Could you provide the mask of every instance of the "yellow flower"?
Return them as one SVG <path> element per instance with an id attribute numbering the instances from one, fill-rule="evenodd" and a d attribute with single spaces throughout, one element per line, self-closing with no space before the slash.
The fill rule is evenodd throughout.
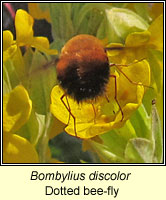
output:
<path id="1" fill-rule="evenodd" d="M 34 47 L 40 51 L 48 54 L 55 55 L 58 53 L 57 50 L 53 49 L 49 49 L 49 42 L 47 38 L 45 37 L 34 37 L 33 27 L 34 21 L 32 17 L 25 11 L 21 9 L 20 9 L 16 11 L 15 22 L 16 36 L 16 40 L 17 41 L 13 40 L 13 36 L 11 32 L 9 31 L 8 30 L 3 32 L 3 42 L 4 46 L 3 51 L 3 57 L 4 61 L 13 56 L 16 51 L 18 47 L 24 46 L 31 47 L 29 46 Z"/>
<path id="2" fill-rule="evenodd" d="M 107 52 L 109 58 L 112 63 L 120 63 L 122 64 L 131 63 L 135 60 L 139 60 L 143 58 L 147 58 L 149 48 L 150 49 L 155 49 L 161 51 L 163 50 L 163 17 L 161 14 L 159 17 L 155 19 L 155 20 L 146 31 L 140 32 L 134 32 L 128 35 L 125 42 L 125 45 L 118 43 L 113 43 L 107 46 L 109 48 L 114 48 L 114 50 L 111 50 Z"/>
<path id="3" fill-rule="evenodd" d="M 51 22 L 50 14 L 48 9 L 44 10 L 44 11 L 40 9 L 39 3 L 28 3 L 28 9 L 31 16 L 36 19 L 45 19 L 49 22 Z"/>
<path id="4" fill-rule="evenodd" d="M 53 118 L 52 126 L 51 127 L 49 133 L 49 139 L 52 139 L 59 134 L 64 131 L 65 125 L 60 121 L 56 118 Z"/>
<path id="5" fill-rule="evenodd" d="M 49 49 L 49 42 L 47 38 L 45 37 L 34 37 L 33 28 L 34 21 L 32 17 L 25 11 L 21 9 L 17 10 L 15 19 L 16 37 L 16 39 L 18 46 L 31 46 L 36 48 L 39 50 L 48 54 L 57 54 L 57 50 Z"/>
<path id="6" fill-rule="evenodd" d="M 13 35 L 10 31 L 6 30 L 7 31 L 3 31 L 3 60 L 4 62 L 8 59 L 13 56 L 17 49 L 17 47 L 16 43 L 13 39 Z"/>
<path id="7" fill-rule="evenodd" d="M 32 105 L 32 104 L 31 100 L 30 100 L 27 92 L 23 86 L 20 85 L 15 88 L 8 94 L 4 95 L 3 102 L 3 162 L 6 163 L 38 163 L 38 156 L 36 151 L 34 147 L 29 141 L 22 137 L 16 134 L 13 133 L 15 133 L 27 122 L 31 113 Z"/>
<path id="8" fill-rule="evenodd" d="M 111 72 L 111 75 L 114 74 L 117 80 L 117 98 L 121 108 L 123 112 L 123 117 L 118 105 L 115 99 L 115 80 L 111 77 L 106 89 L 106 94 L 99 98 L 93 102 L 84 102 L 79 104 L 75 101 L 71 97 L 67 96 L 68 104 L 65 98 L 64 99 L 66 106 L 70 105 L 71 112 L 75 119 L 76 120 L 75 127 L 74 126 L 74 120 L 65 106 L 61 100 L 61 98 L 64 93 L 63 89 L 60 88 L 60 86 L 55 86 L 52 91 L 51 96 L 51 105 L 50 107 L 51 111 L 55 117 L 65 124 L 67 124 L 65 131 L 72 136 L 76 136 L 82 138 L 87 139 L 104 133 L 112 129 L 119 128 L 123 126 L 125 122 L 129 119 L 132 113 L 139 107 L 142 102 L 142 99 L 144 95 L 144 88 L 142 85 L 134 84 L 130 83 L 128 79 L 121 73 L 118 74 L 115 70 L 115 72 Z M 150 68 L 148 62 L 144 60 L 129 66 L 121 68 L 121 71 L 131 80 L 138 83 L 138 82 L 148 86 L 150 83 Z M 109 103 L 106 98 L 106 96 L 109 100 Z M 74 129 L 76 127 L 76 134 Z"/>

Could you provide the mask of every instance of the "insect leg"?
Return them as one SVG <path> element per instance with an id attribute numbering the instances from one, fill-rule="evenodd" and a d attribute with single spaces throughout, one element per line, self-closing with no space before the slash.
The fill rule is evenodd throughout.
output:
<path id="1" fill-rule="evenodd" d="M 70 118 L 70 114 L 71 115 L 74 121 L 74 129 L 75 135 L 77 138 L 76 125 L 76 120 L 75 116 L 71 113 L 71 108 L 70 108 L 68 100 L 66 94 L 63 94 L 60 99 L 61 99 L 62 102 L 65 107 L 68 111 L 69 113 L 69 117 L 67 125 L 68 126 Z M 65 96 L 67 100 L 67 106 L 63 99 Z"/>
<path id="2" fill-rule="evenodd" d="M 117 83 L 116 76 L 114 75 L 110 75 L 110 77 L 114 78 L 115 82 L 115 100 L 118 105 L 122 115 L 122 117 L 121 121 L 123 121 L 124 115 L 121 107 L 117 99 Z"/>
<path id="3" fill-rule="evenodd" d="M 108 96 L 106 94 L 105 97 L 108 103 L 110 102 Z"/>
<path id="4" fill-rule="evenodd" d="M 130 83 L 137 85 L 140 85 L 148 88 L 152 88 L 153 90 L 153 87 L 147 85 L 141 84 L 143 83 L 138 83 L 131 80 L 120 68 L 121 67 L 127 67 L 134 64 L 138 63 L 146 59 L 147 58 L 143 58 L 141 59 L 136 61 L 132 63 L 126 64 L 119 64 L 111 63 L 110 66 L 111 67 L 115 66 L 127 79 Z"/>
<path id="5" fill-rule="evenodd" d="M 154 89 L 153 88 L 153 87 L 145 85 L 141 83 L 137 83 L 137 82 L 131 80 L 119 67 L 115 65 L 120 72 L 121 73 L 126 77 L 129 82 L 135 85 L 140 85 L 146 87 Z"/>
<path id="6" fill-rule="evenodd" d="M 69 115 L 67 126 L 69 125 L 70 118 L 71 114 L 70 113 L 71 111 L 70 106 L 68 100 L 67 95 L 65 95 L 66 99 L 67 105 L 69 109 L 70 110 Z"/>
<path id="7" fill-rule="evenodd" d="M 96 122 L 96 111 L 94 105 L 95 104 L 91 104 L 94 112 L 94 125 Z"/>
<path id="8" fill-rule="evenodd" d="M 114 66 L 118 66 L 127 67 L 134 64 L 138 63 L 146 59 L 147 58 L 142 58 L 142 59 L 134 61 L 134 62 L 126 64 L 118 64 L 112 63 L 111 62 L 110 67 Z"/>

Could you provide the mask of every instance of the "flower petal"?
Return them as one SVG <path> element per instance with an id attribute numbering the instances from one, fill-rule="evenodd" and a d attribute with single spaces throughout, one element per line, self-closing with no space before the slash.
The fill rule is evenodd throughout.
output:
<path id="1" fill-rule="evenodd" d="M 3 31 L 3 51 L 7 50 L 7 48 L 8 48 L 12 45 L 13 41 L 13 33 L 12 35 L 11 31 L 7 30 L 5 31 Z"/>
<path id="2" fill-rule="evenodd" d="M 68 134 L 75 136 L 87 139 L 104 133 L 112 129 L 122 127 L 126 121 L 131 115 L 141 104 L 144 93 L 144 86 L 137 84 L 133 82 L 143 84 L 149 87 L 150 81 L 150 68 L 148 63 L 145 59 L 143 61 L 121 68 L 121 72 L 118 77 L 117 73 L 115 73 L 117 84 L 117 98 L 121 108 L 123 111 L 123 121 L 122 118 L 122 113 L 115 99 L 115 79 L 111 77 L 106 89 L 106 95 L 109 99 L 109 103 L 106 99 L 104 94 L 102 98 L 101 96 L 96 102 L 88 102 L 84 102 L 80 104 L 76 102 L 71 97 L 67 96 L 62 99 L 65 92 L 59 86 L 55 86 L 52 91 L 51 96 L 51 105 L 50 109 L 54 116 L 65 124 L 68 124 L 65 129 Z M 132 83 L 128 80 L 129 78 L 132 82 Z M 76 133 L 74 129 L 75 129 L 76 127 Z"/>
<path id="3" fill-rule="evenodd" d="M 4 132 L 14 132 L 18 130 L 22 125 L 26 123 L 26 122 L 29 118 L 31 111 L 32 107 L 32 103 L 27 92 L 24 87 L 20 85 L 15 88 L 8 94 L 4 95 L 3 102 L 3 126 Z"/>
<path id="4" fill-rule="evenodd" d="M 123 44 L 119 43 L 112 43 L 106 46 L 107 47 L 105 48 L 110 48 L 110 50 L 108 49 L 107 52 L 108 57 L 119 55 L 120 50 L 123 50 L 124 46 Z"/>
<path id="5" fill-rule="evenodd" d="M 38 155 L 33 145 L 29 143 L 29 141 L 22 137 L 15 134 L 8 133 L 4 133 L 3 140 L 3 162 L 6 163 L 37 163 L 39 162 Z"/>
<path id="6" fill-rule="evenodd" d="M 152 48 L 161 51 L 163 51 L 163 15 L 160 15 L 150 26 L 147 31 L 139 32 L 134 32 L 129 34 L 126 39 L 124 47 L 122 44 L 118 43 L 113 43 L 109 45 L 108 44 L 108 48 L 107 54 L 111 63 L 122 64 L 126 64 L 131 63 L 135 60 L 140 60 L 148 57 L 148 49 Z"/>
<path id="7" fill-rule="evenodd" d="M 49 42 L 47 38 L 45 37 L 34 37 L 31 45 L 39 50 L 39 51 L 44 52 L 50 55 L 57 55 L 58 53 L 58 51 L 54 49 L 49 49 Z"/>
<path id="8" fill-rule="evenodd" d="M 148 30 L 151 34 L 151 36 L 149 44 L 154 48 L 160 51 L 163 51 L 163 15 L 160 15 L 160 16 L 156 18 L 152 24 L 150 26 Z"/>
<path id="9" fill-rule="evenodd" d="M 122 117 L 121 112 L 119 111 L 114 120 L 113 120 L 109 122 L 103 121 L 103 123 L 93 124 L 88 131 L 90 132 L 87 134 L 91 135 L 92 133 L 96 133 L 96 135 L 103 134 L 103 133 L 113 129 L 120 128 L 124 125 L 124 124 L 129 118 L 133 113 L 140 105 L 141 104 L 144 93 L 144 89 L 143 86 L 137 86 L 137 90 L 136 93 L 137 97 L 136 98 L 136 102 L 134 103 L 129 103 L 122 107 L 124 117 L 123 121 L 121 121 Z"/>
<path id="10" fill-rule="evenodd" d="M 146 45 L 149 40 L 151 35 L 149 31 L 145 31 L 143 32 L 134 32 L 128 35 L 125 42 L 126 47 L 134 47 L 139 46 Z"/>
<path id="11" fill-rule="evenodd" d="M 144 46 L 130 47 L 125 47 L 119 50 L 109 50 L 111 51 L 107 52 L 109 60 L 111 63 L 120 64 L 130 64 L 134 62 L 134 60 L 140 60 L 147 57 L 147 50 L 148 46 L 146 45 L 142 45 Z M 113 53 L 111 52 L 113 51 Z"/>
<path id="12" fill-rule="evenodd" d="M 109 58 L 112 63 L 121 64 L 132 63 L 135 59 L 139 60 L 147 57 L 147 53 L 148 43 L 150 40 L 151 34 L 149 31 L 145 31 L 143 32 L 134 32 L 128 35 L 126 39 L 125 46 L 119 43 L 113 43 L 108 46 L 108 48 L 111 48 L 111 50 L 108 50 L 107 54 Z M 114 49 L 115 47 L 115 51 Z"/>
<path id="13" fill-rule="evenodd" d="M 85 136 L 87 128 L 89 128 L 90 125 L 94 123 L 94 111 L 91 103 L 84 102 L 80 104 L 79 104 L 73 99 L 68 96 L 67 95 L 67 102 L 66 100 L 66 98 L 62 99 L 64 100 L 64 105 L 63 102 L 61 100 L 62 95 L 63 97 L 64 92 L 58 85 L 54 87 L 51 93 L 51 104 L 50 109 L 54 116 L 62 122 L 62 123 L 67 124 L 69 119 L 69 125 L 68 125 L 65 130 L 70 134 L 74 136 L 76 136 L 75 132 L 74 131 L 74 121 L 72 115 L 71 117 L 69 112 L 66 108 L 65 105 L 69 105 L 67 103 L 68 100 L 68 102 L 72 113 L 76 120 L 76 122 L 77 136 L 83 138 L 88 136 Z M 94 137 L 92 136 L 94 135 L 90 136 L 88 137 Z M 70 117 L 70 121 L 69 118 L 69 116 Z"/>
<path id="14" fill-rule="evenodd" d="M 5 51 L 3 51 L 3 62 L 4 62 L 13 56 L 17 50 L 17 46 L 15 45 L 13 45 L 10 47 Z"/>
<path id="15" fill-rule="evenodd" d="M 10 31 L 6 30 L 7 31 L 3 31 L 3 62 L 4 62 L 8 59 L 13 56 L 17 49 L 17 47 L 15 43 L 14 45 L 15 41 L 13 39 L 13 35 Z"/>
<path id="16" fill-rule="evenodd" d="M 33 33 L 34 35 L 33 28 L 34 21 L 33 19 L 27 12 L 21 9 L 19 9 L 18 11 L 17 9 L 15 20 L 16 36 L 16 40 L 19 46 L 27 45 L 31 45 L 31 44 L 33 40 Z"/>
<path id="17" fill-rule="evenodd" d="M 147 85 L 146 90 L 149 85 L 150 87 L 150 78 L 151 80 L 150 73 L 150 67 L 149 63 L 145 60 L 144 60 L 131 65 L 130 65 L 127 67 L 122 67 L 121 71 L 128 77 L 126 78 L 121 72 L 118 81 L 120 82 L 118 82 L 120 86 L 118 89 L 118 97 L 121 105 L 123 105 L 127 103 L 128 102 L 133 102 L 135 103 L 137 85 L 132 83 L 139 83 L 145 85 L 146 87 Z M 126 79 L 128 78 L 129 80 Z"/>
<path id="18" fill-rule="evenodd" d="M 51 139 L 58 135 L 59 134 L 64 131 L 65 125 L 56 118 L 54 118 L 53 121 L 52 126 L 49 132 L 49 139 Z"/>

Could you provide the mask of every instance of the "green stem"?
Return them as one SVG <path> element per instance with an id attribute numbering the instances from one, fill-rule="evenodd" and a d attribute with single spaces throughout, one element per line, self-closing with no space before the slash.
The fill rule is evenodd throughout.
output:
<path id="1" fill-rule="evenodd" d="M 39 145 L 39 154 L 40 162 L 43 163 L 47 163 L 47 155 L 48 145 L 49 137 L 48 132 L 49 134 L 49 129 L 51 121 L 51 113 L 48 113 L 46 116 L 45 123 L 45 127 L 43 131 L 43 133 L 40 140 Z"/>

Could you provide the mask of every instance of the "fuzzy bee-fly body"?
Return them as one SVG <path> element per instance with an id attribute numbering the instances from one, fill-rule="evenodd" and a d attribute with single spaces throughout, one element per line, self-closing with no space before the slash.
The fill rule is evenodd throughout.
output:
<path id="1" fill-rule="evenodd" d="M 66 94 L 74 98 L 78 102 L 91 99 L 95 99 L 97 96 L 101 96 L 105 91 L 105 87 L 108 82 L 110 74 L 110 69 L 108 59 L 106 53 L 102 44 L 100 40 L 93 36 L 89 35 L 81 34 L 83 35 L 78 35 L 69 40 L 62 49 L 59 61 L 57 65 L 57 75 L 60 85 L 64 90 Z"/>

